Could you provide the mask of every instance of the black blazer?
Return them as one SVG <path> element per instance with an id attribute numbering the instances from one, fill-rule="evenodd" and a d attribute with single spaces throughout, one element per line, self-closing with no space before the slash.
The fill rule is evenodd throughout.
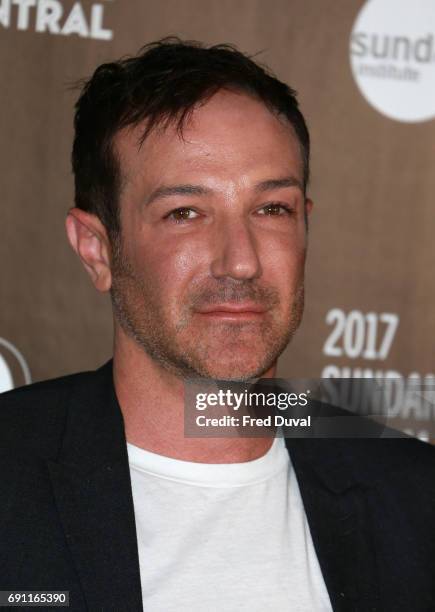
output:
<path id="1" fill-rule="evenodd" d="M 122 415 L 115 394 L 112 379 L 112 362 L 97 370 L 31 385 L 0 396 L 0 465 L 2 502 L 0 506 L 0 590 L 70 590 L 70 611 L 141 611 L 142 605 L 138 556 L 133 505 Z M 435 447 L 412 439 L 288 439 L 287 444 L 300 487 L 317 555 L 334 610 L 350 612 L 435 612 Z"/>

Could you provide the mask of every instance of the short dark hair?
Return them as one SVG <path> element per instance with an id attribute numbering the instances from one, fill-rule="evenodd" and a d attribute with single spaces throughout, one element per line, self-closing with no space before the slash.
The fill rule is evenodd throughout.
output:
<path id="1" fill-rule="evenodd" d="M 294 90 L 279 80 L 265 67 L 257 63 L 231 45 L 223 44 L 208 47 L 196 41 L 183 41 L 174 36 L 145 45 L 136 56 L 100 65 L 89 80 L 85 81 L 79 98 L 75 106 L 75 135 L 72 153 L 72 164 L 75 181 L 75 206 L 97 215 L 105 226 L 111 239 L 117 238 L 120 230 L 118 201 L 122 183 L 120 164 L 113 147 L 113 138 L 119 130 L 128 126 L 135 126 L 146 120 L 142 142 L 157 124 L 167 125 L 175 120 L 180 133 L 186 119 L 198 103 L 205 101 L 222 88 L 243 92 L 259 99 L 271 110 L 286 117 L 293 127 L 300 143 L 303 170 L 304 192 L 309 178 L 309 135 L 304 117 L 300 111 Z"/>

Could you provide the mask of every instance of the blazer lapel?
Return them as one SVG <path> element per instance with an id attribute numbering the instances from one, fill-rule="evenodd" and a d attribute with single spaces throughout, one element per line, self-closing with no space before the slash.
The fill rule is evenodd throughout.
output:
<path id="1" fill-rule="evenodd" d="M 352 440 L 324 439 L 286 439 L 286 443 L 297 478 L 315 549 L 334 611 L 347 612 L 380 611 L 379 602 L 379 588 L 376 571 L 376 562 L 368 509 L 366 503 L 366 489 L 359 486 L 346 459 Z"/>
<path id="2" fill-rule="evenodd" d="M 142 601 L 136 532 L 127 453 L 122 415 L 116 399 L 112 378 L 111 361 L 95 373 L 90 373 L 87 382 L 82 381 L 74 386 L 70 393 L 67 420 L 62 448 L 57 461 L 47 461 L 57 506 L 65 535 L 89 610 L 123 610 L 142 611 Z"/>

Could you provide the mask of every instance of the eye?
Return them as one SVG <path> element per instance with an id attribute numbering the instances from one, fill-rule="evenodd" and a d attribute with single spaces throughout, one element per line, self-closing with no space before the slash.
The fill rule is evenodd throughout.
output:
<path id="1" fill-rule="evenodd" d="M 265 205 L 257 212 L 261 215 L 270 216 L 277 216 L 290 215 L 294 213 L 294 209 L 287 205 L 279 203 L 272 203 Z"/>
<path id="2" fill-rule="evenodd" d="M 182 223 L 196 218 L 199 216 L 197 212 L 190 208 L 184 207 L 178 208 L 172 211 L 164 217 L 165 219 L 169 219 L 177 223 Z"/>

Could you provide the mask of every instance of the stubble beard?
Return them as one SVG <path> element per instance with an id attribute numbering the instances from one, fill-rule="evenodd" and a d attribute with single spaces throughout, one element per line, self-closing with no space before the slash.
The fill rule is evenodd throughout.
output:
<path id="1" fill-rule="evenodd" d="M 113 256 L 111 297 L 115 316 L 122 329 L 158 364 L 166 370 L 181 379 L 201 378 L 234 381 L 249 381 L 260 377 L 271 368 L 289 343 L 301 322 L 304 306 L 304 284 L 300 282 L 292 302 L 284 316 L 278 315 L 279 295 L 275 289 L 259 287 L 254 280 L 238 281 L 228 278 L 210 282 L 194 289 L 187 305 L 183 309 L 180 317 L 180 305 L 176 304 L 178 319 L 176 324 L 171 325 L 170 320 L 175 320 L 175 316 L 168 318 L 158 298 L 158 288 L 137 274 L 118 247 Z M 216 323 L 202 335 L 191 318 L 198 305 L 229 301 L 236 302 L 249 299 L 270 308 L 261 322 L 226 322 Z M 257 350 L 257 356 L 246 354 L 251 346 L 253 354 Z"/>

